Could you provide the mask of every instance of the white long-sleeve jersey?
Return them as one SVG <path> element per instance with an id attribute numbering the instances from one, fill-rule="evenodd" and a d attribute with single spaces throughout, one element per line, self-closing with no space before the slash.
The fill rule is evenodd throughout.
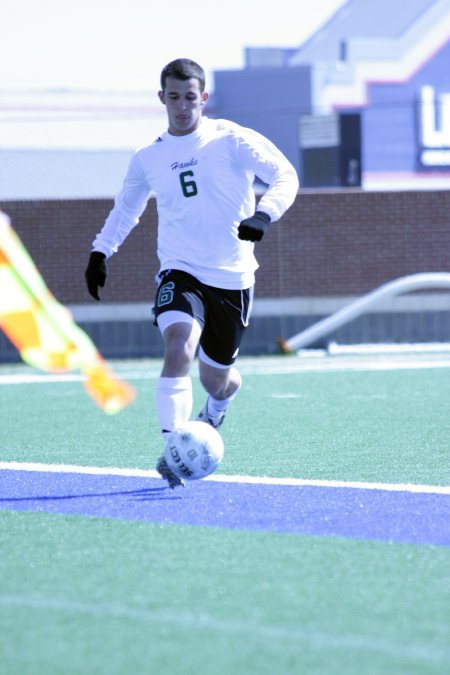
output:
<path id="1" fill-rule="evenodd" d="M 254 214 L 255 208 L 254 180 L 256 176 L 269 186 L 258 203 L 258 209 L 268 214 L 272 221 L 277 221 L 292 204 L 298 191 L 298 179 L 295 169 L 280 151 L 261 134 L 226 120 L 213 120 L 204 116 L 199 128 L 187 135 L 175 136 L 165 132 L 150 145 L 140 149 L 133 155 L 121 190 L 116 197 L 114 206 L 93 243 L 93 250 L 103 252 L 108 258 L 115 252 L 138 222 L 152 193 L 156 196 L 158 219 L 158 255 L 160 262 L 160 270 L 175 269 L 190 273 L 205 284 L 226 289 L 241 289 L 250 287 L 254 282 L 254 273 L 258 266 L 254 253 L 254 243 L 238 239 L 238 226 L 242 220 Z"/>

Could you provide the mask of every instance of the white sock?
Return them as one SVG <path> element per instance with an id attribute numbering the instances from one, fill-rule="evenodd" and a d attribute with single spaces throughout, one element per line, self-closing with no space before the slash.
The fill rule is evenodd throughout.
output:
<path id="1" fill-rule="evenodd" d="M 189 376 L 183 377 L 160 377 L 157 383 L 156 392 L 156 407 L 162 435 L 165 440 L 170 432 L 185 422 L 189 420 L 192 412 L 193 399 L 192 394 L 192 382 Z"/>
<path id="2" fill-rule="evenodd" d="M 226 398 L 221 400 L 215 398 L 210 395 L 208 396 L 207 407 L 208 413 L 212 418 L 218 417 L 224 413 L 225 413 L 231 403 L 241 388 L 242 382 L 241 376 L 237 370 L 235 370 L 235 376 L 239 382 L 237 387 L 233 393 Z"/>

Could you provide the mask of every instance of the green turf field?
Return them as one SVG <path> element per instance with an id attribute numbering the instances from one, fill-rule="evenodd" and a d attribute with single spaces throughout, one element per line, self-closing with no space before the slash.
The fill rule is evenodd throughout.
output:
<path id="1" fill-rule="evenodd" d="M 342 675 L 447 675 L 450 671 L 450 549 L 446 547 L 205 527 L 2 510 L 0 514 L 0 672 L 4 675 L 262 675 Z M 449 368 L 421 361 L 417 363 L 353 359 L 327 359 L 304 363 L 295 356 L 240 360 L 244 383 L 222 430 L 227 452 L 219 473 L 387 483 L 411 483 L 448 486 L 450 482 L 448 398 L 450 393 Z M 137 401 L 120 415 L 109 417 L 98 410 L 77 381 L 0 385 L 0 439 L 1 461 L 151 469 L 161 450 L 154 410 L 154 388 L 160 364 L 154 361 L 114 363 L 114 367 L 139 391 Z M 3 366 L 0 375 L 33 373 L 25 366 Z M 204 402 L 194 379 L 195 411 Z"/>

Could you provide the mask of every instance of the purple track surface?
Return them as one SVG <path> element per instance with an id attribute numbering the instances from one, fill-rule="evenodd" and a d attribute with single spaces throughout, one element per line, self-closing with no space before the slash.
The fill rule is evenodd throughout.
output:
<path id="1" fill-rule="evenodd" d="M 28 511 L 89 516 L 115 519 L 264 531 L 323 536 L 336 536 L 356 539 L 450 546 L 450 495 L 389 491 L 371 489 L 304 486 L 290 486 L 203 481 L 188 483 L 185 488 L 169 489 L 160 479 L 101 475 L 12 470 L 2 470 L 0 474 L 0 510 Z"/>

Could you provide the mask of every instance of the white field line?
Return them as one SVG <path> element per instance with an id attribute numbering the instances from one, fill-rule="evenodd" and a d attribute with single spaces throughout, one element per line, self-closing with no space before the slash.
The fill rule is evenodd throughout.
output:
<path id="1" fill-rule="evenodd" d="M 84 381 L 85 377 L 80 374 L 54 374 L 50 375 L 36 374 L 9 374 L 7 375 L 0 375 L 0 385 L 28 384 L 43 383 L 48 383 L 79 382 Z"/>
<path id="2" fill-rule="evenodd" d="M 228 483 L 291 486 L 299 487 L 306 486 L 350 489 L 375 490 L 394 492 L 405 492 L 450 495 L 450 486 L 443 486 L 412 484 L 398 484 L 352 481 L 307 479 L 260 476 L 232 475 L 215 474 L 204 479 L 206 481 Z M 85 466 L 61 464 L 53 464 L 18 462 L 0 462 L 0 470 L 45 472 L 54 473 L 66 473 L 151 478 L 161 478 L 155 470 L 147 470 L 127 468 Z"/>
<path id="3" fill-rule="evenodd" d="M 192 626 L 197 626 L 203 635 L 209 632 L 217 632 L 221 634 L 264 638 L 273 642 L 285 641 L 303 644 L 308 650 L 331 649 L 336 651 L 349 650 L 367 655 L 367 652 L 381 653 L 411 663 L 412 670 L 420 660 L 429 667 L 433 664 L 447 663 L 450 653 L 447 648 L 417 641 L 413 644 L 386 639 L 375 635 L 371 636 L 360 633 L 332 633 L 306 628 L 295 623 L 284 626 L 251 620 L 224 619 L 213 614 L 204 612 L 198 613 L 185 608 L 165 609 L 105 602 L 87 602 L 70 600 L 65 598 L 51 598 L 41 595 L 0 594 L 0 606 L 8 608 L 13 612 L 22 609 L 38 612 L 41 617 L 44 612 L 67 614 L 74 616 L 86 616 L 101 617 L 103 621 L 114 619 L 137 621 L 141 627 L 143 622 L 167 625 L 173 630 L 180 626 L 192 630 Z"/>
<path id="4" fill-rule="evenodd" d="M 438 354 L 361 354 L 324 356 L 321 351 L 320 355 L 276 357 L 242 357 L 239 361 L 239 370 L 244 375 L 260 375 L 264 376 L 314 372 L 335 372 L 408 370 L 450 368 L 450 359 L 448 355 Z M 0 374 L 0 385 L 81 382 L 85 379 L 84 375 L 78 372 L 65 373 L 15 372 Z M 126 380 L 153 380 L 159 378 L 162 362 L 145 362 L 133 367 L 117 369 L 117 375 Z M 192 377 L 196 376 L 195 370 Z"/>

